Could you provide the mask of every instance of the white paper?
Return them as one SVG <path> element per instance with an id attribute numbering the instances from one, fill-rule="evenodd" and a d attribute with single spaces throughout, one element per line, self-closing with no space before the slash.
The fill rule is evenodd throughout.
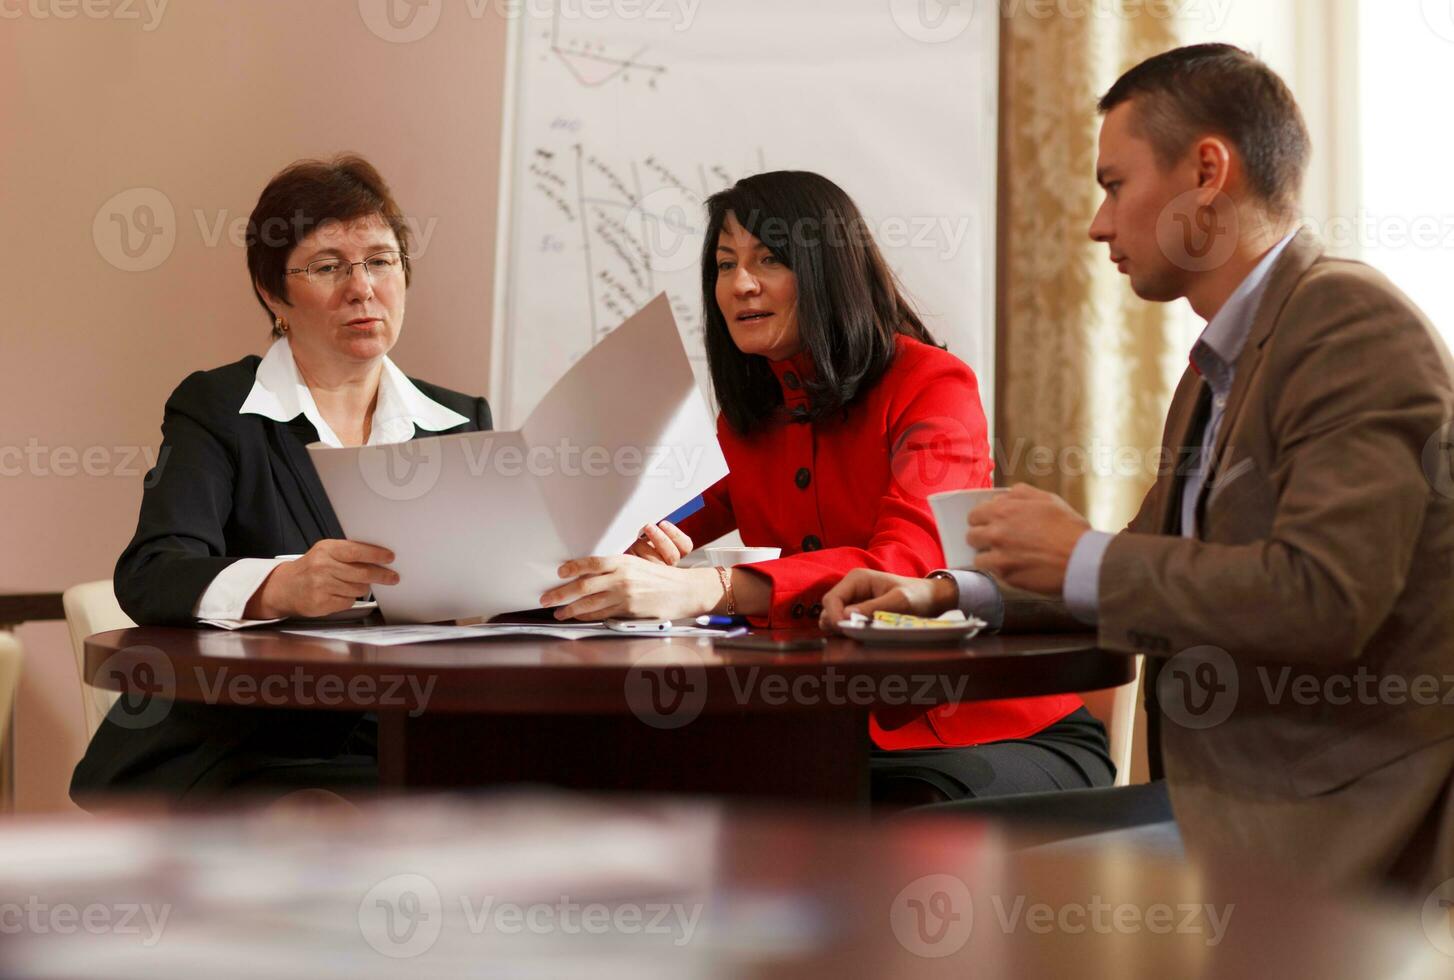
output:
<path id="1" fill-rule="evenodd" d="M 482 636 L 543 635 L 561 639 L 576 639 L 587 634 L 583 632 L 570 632 L 548 628 L 514 627 L 483 633 L 477 627 L 445 625 L 421 625 L 417 626 L 387 626 L 285 631 L 309 637 L 380 646 L 426 643 L 462 639 L 478 639 Z"/>
<path id="2" fill-rule="evenodd" d="M 630 632 L 611 630 L 603 625 L 587 624 L 573 625 L 478 624 L 465 626 L 450 625 L 384 626 L 298 630 L 284 631 L 310 637 L 381 646 L 426 643 L 453 640 L 521 636 L 574 640 L 584 638 L 604 638 L 643 639 L 677 637 L 721 637 L 729 634 L 722 631 L 687 627 L 675 627 L 666 631 Z"/>
<path id="3" fill-rule="evenodd" d="M 555 571 L 563 561 L 586 556 L 621 554 L 645 524 L 660 520 L 728 474 L 711 414 L 696 383 L 668 302 L 662 293 L 595 346 L 549 392 L 518 431 L 469 433 L 425 438 L 393 445 L 337 448 L 314 444 L 308 450 L 347 537 L 393 550 L 400 584 L 374 587 L 374 595 L 389 622 L 425 622 L 482 617 L 536 607 L 541 594 L 562 583 Z"/>

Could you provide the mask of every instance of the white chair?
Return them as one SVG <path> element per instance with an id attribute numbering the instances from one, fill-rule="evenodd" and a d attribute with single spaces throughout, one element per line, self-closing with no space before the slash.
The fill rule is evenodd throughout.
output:
<path id="1" fill-rule="evenodd" d="M 84 641 L 90 634 L 132 627 L 136 625 L 119 607 L 110 579 L 75 585 L 63 593 L 63 603 L 81 687 L 84 718 L 87 729 L 88 738 L 93 735 L 118 695 L 114 692 L 91 687 L 84 681 Z"/>
<path id="2" fill-rule="evenodd" d="M 9 726 L 12 713 L 17 694 L 21 671 L 22 659 L 22 649 L 19 641 L 15 634 L 7 630 L 0 630 L 0 750 L 4 749 L 10 731 Z"/>
<path id="3" fill-rule="evenodd" d="M 15 634 L 7 630 L 0 629 L 0 809 L 9 812 L 13 810 L 14 800 L 14 745 L 10 742 L 14 732 L 11 727 L 12 714 L 18 691 L 23 657 L 21 644 Z"/>
<path id="4" fill-rule="evenodd" d="M 1134 750 L 1137 743 L 1137 723 L 1144 658 L 1138 655 L 1136 659 L 1135 678 L 1119 687 L 1080 693 L 1081 697 L 1090 713 L 1106 727 L 1110 756 L 1116 767 L 1117 774 L 1114 786 L 1130 785 Z"/>

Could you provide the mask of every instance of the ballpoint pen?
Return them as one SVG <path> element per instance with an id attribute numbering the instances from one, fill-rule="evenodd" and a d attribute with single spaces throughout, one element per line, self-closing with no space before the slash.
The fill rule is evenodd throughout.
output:
<path id="1" fill-rule="evenodd" d="M 696 625 L 703 627 L 712 627 L 721 628 L 741 626 L 747 625 L 747 619 L 743 616 L 701 615 L 695 618 Z"/>

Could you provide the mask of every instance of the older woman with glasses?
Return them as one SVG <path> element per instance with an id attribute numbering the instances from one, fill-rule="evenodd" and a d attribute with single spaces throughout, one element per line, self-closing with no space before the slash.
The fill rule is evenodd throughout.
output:
<path id="1" fill-rule="evenodd" d="M 137 531 L 114 569 L 115 592 L 124 611 L 142 625 L 185 625 L 206 621 L 318 616 L 346 609 L 378 583 L 398 582 L 388 550 L 346 539 L 304 447 L 315 441 L 338 447 L 395 443 L 427 435 L 490 429 L 491 415 L 486 401 L 408 378 L 387 356 L 400 337 L 410 276 L 409 229 L 383 178 L 367 161 L 354 155 L 327 161 L 302 161 L 282 171 L 265 187 L 248 225 L 247 260 L 252 287 L 273 328 L 268 352 L 186 377 L 165 404 L 159 465 L 147 476 Z M 359 789 L 376 782 L 375 723 L 371 717 L 343 712 L 231 707 L 171 702 L 161 721 L 140 729 L 116 707 L 101 725 L 72 777 L 72 796 L 87 803 L 104 794 L 142 793 L 186 804 L 240 791 L 279 796 L 301 789 Z"/>

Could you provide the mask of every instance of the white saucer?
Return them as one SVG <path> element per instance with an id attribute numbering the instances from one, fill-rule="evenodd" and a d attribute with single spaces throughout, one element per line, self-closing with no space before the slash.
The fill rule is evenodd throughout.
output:
<path id="1" fill-rule="evenodd" d="M 836 626 L 843 634 L 866 644 L 879 645 L 914 645 L 959 643 L 975 637 L 987 624 L 984 620 L 970 618 L 961 623 L 939 627 L 912 628 L 875 627 L 871 625 L 855 625 L 849 620 L 840 621 Z"/>

